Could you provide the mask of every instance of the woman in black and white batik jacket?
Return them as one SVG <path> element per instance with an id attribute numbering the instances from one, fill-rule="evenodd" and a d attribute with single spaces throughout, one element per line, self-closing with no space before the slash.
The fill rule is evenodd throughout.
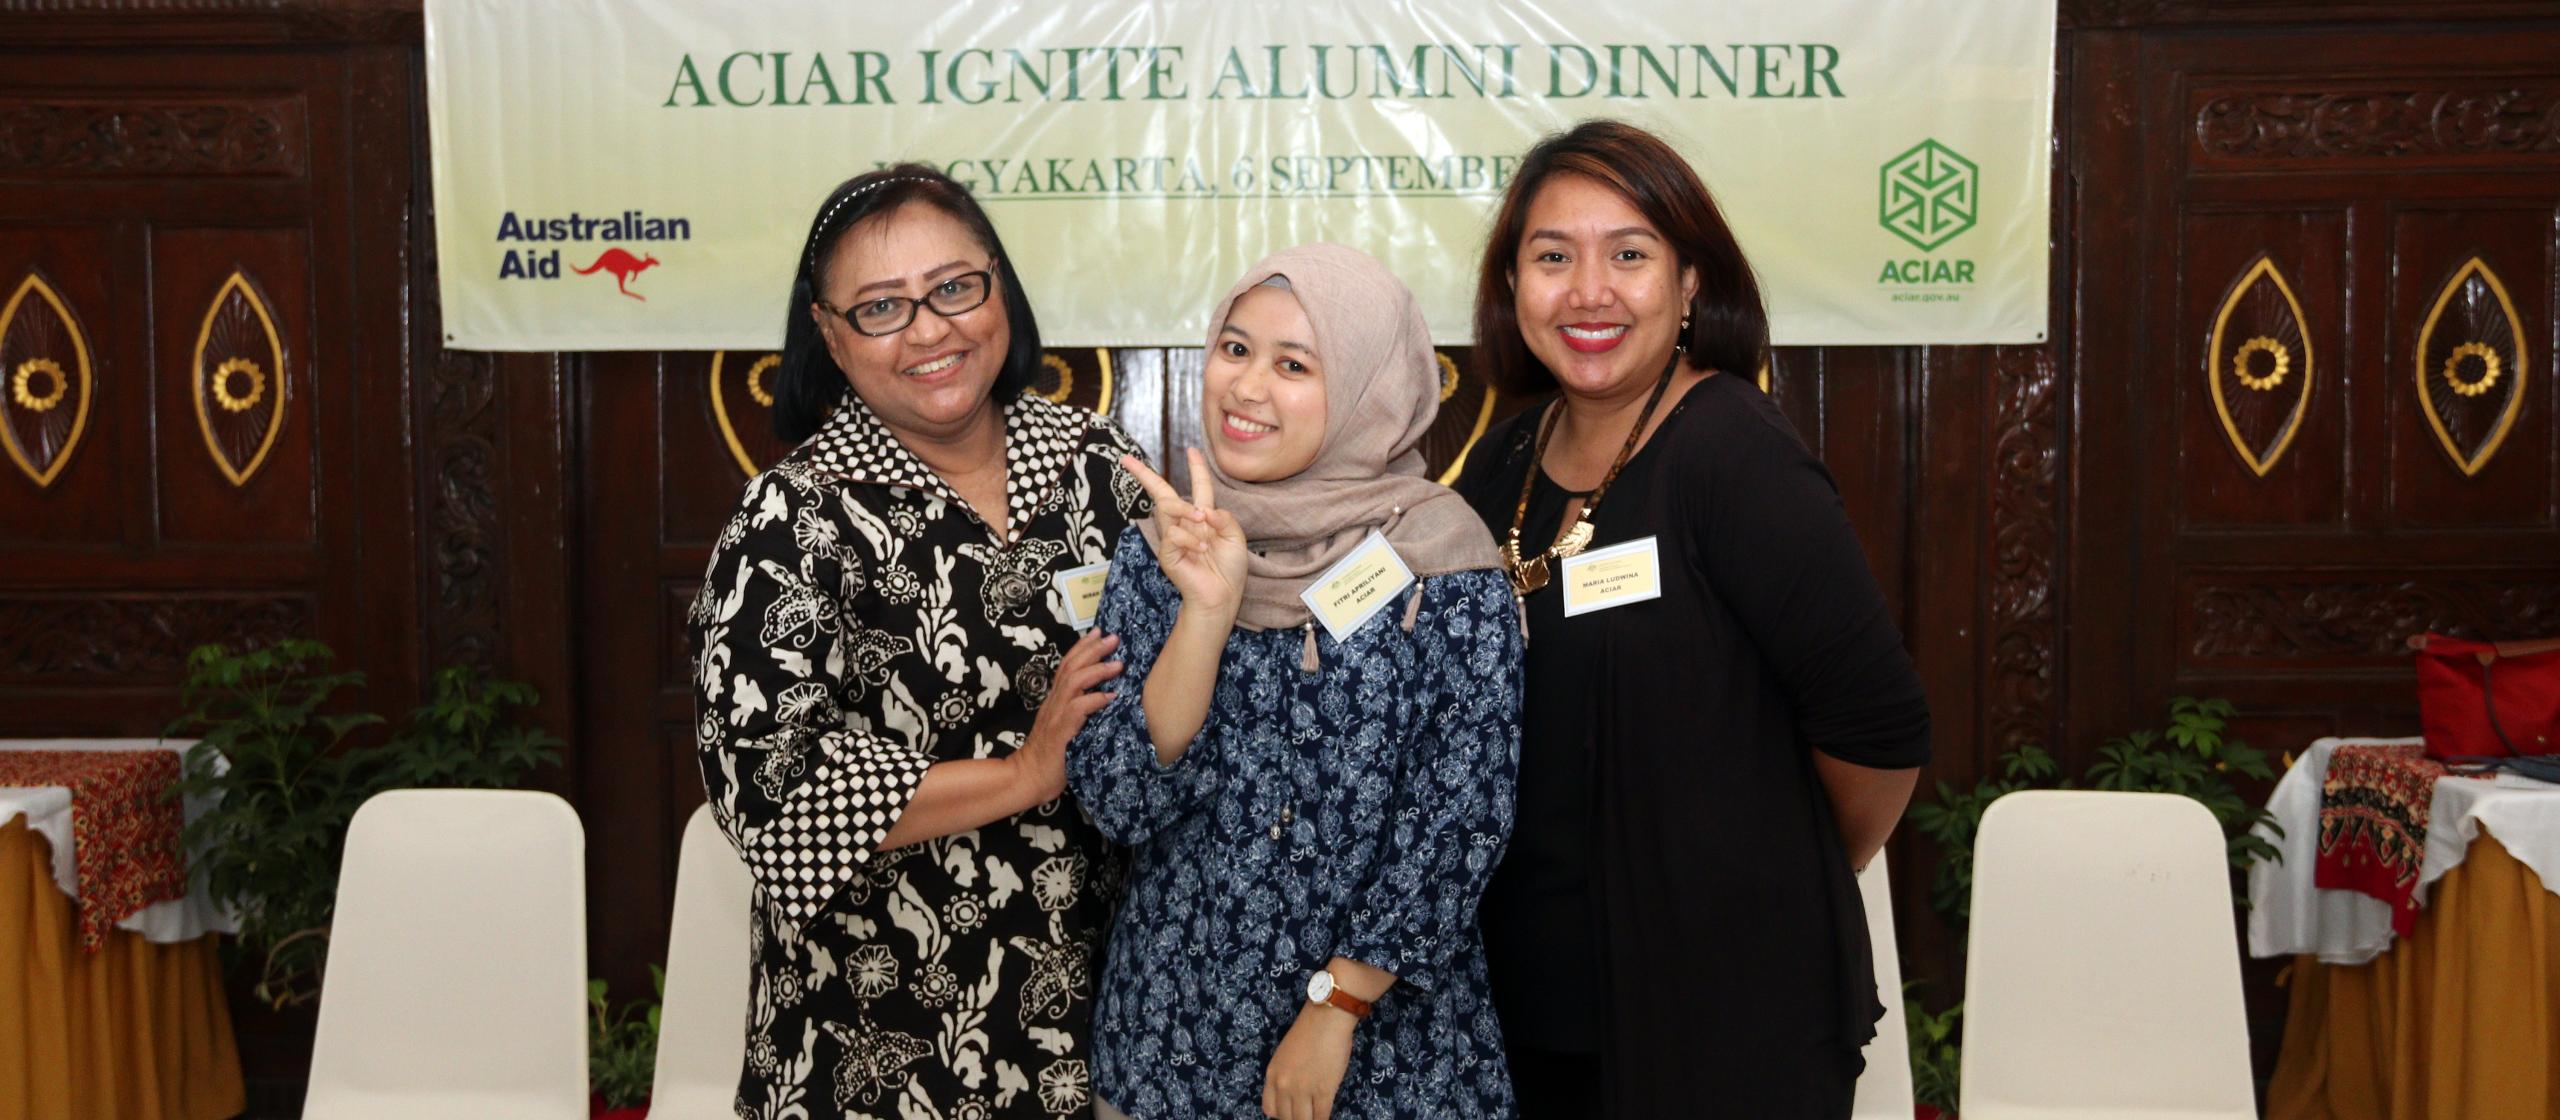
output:
<path id="1" fill-rule="evenodd" d="M 1145 499 L 1117 461 L 1135 445 L 1107 419 L 1021 391 L 1038 349 L 1010 270 L 965 191 L 925 169 L 901 167 L 851 180 L 829 197 L 805 252 L 798 302 L 817 309 L 786 352 L 777 427 L 806 441 L 748 485 L 738 512 L 719 537 L 691 618 L 698 656 L 698 756 L 710 806 L 754 876 L 753 989 L 736 1112 L 751 1120 L 844 1117 L 974 1119 L 1089 1115 L 1089 1025 L 1095 972 L 1119 877 L 1110 849 L 1064 790 L 1064 745 L 1108 696 L 1111 642 L 1079 632 L 1060 574 L 1101 564 Z"/>

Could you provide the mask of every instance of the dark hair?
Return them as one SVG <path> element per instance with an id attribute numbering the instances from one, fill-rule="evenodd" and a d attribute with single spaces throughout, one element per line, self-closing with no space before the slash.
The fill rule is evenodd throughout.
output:
<path id="1" fill-rule="evenodd" d="M 845 233 L 867 218 L 888 213 L 910 202 L 925 203 L 959 221 L 996 261 L 998 299 L 1006 317 L 1011 342 L 991 393 L 998 403 L 1011 404 L 1030 383 L 1041 366 L 1041 342 L 1036 322 L 1011 258 L 982 208 L 962 185 L 934 168 L 920 163 L 903 163 L 851 178 L 833 190 L 818 209 L 793 278 L 772 411 L 775 435 L 794 445 L 814 434 L 841 402 L 849 387 L 844 373 L 834 361 L 810 313 L 824 268 Z"/>
<path id="2" fill-rule="evenodd" d="M 1586 176 L 1613 190 L 1643 215 L 1671 244 L 1677 265 L 1695 269 L 1698 285 L 1687 312 L 1690 325 L 1680 338 L 1691 366 L 1749 376 L 1757 370 L 1767 345 L 1767 318 L 1754 274 L 1710 194 L 1687 161 L 1659 137 L 1625 122 L 1601 119 L 1583 122 L 1570 130 L 1545 137 L 1526 154 L 1504 195 L 1482 260 L 1475 301 L 1473 358 L 1478 374 L 1499 393 L 1526 397 L 1555 389 L 1555 378 L 1529 351 L 1518 326 L 1513 275 L 1530 204 L 1551 178 L 1566 174 Z"/>

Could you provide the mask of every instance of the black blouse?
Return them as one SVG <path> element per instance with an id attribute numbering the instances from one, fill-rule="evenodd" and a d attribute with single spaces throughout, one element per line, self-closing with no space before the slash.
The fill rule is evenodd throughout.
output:
<path id="1" fill-rule="evenodd" d="M 1922 766 L 1929 756 L 1926 698 L 1829 475 L 1767 398 L 1746 379 L 1719 375 L 1694 385 L 1626 466 L 1595 516 L 1594 548 L 1654 537 L 1660 551 L 1662 598 L 1563 618 L 1558 584 L 1531 596 L 1518 826 L 1482 907 L 1496 1006 L 1515 1044 L 1602 1054 L 1607 1116 L 1842 1116 L 1879 1014 L 1862 908 L 1811 752 L 1878 769 Z M 1458 486 L 1498 537 L 1507 533 L 1546 405 L 1533 408 L 1486 433 Z M 1568 494 L 1540 477 L 1523 530 L 1524 546 L 1552 541 Z"/>

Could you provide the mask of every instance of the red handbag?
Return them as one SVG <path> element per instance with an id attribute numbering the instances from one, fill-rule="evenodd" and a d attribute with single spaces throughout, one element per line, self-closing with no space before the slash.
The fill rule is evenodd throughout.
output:
<path id="1" fill-rule="evenodd" d="M 2408 639 L 2415 655 L 2425 752 L 2435 758 L 2516 756 L 2560 753 L 2560 639 L 2499 643 L 2474 642 L 2430 633 Z"/>

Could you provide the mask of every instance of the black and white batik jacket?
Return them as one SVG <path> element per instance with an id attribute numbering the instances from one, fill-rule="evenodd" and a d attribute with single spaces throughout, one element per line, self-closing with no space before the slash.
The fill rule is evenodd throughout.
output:
<path id="1" fill-rule="evenodd" d="M 1135 444 L 1107 418 L 1027 394 L 1005 410 L 1009 543 L 899 442 L 858 399 L 851 399 L 811 438 L 747 485 L 739 510 L 718 539 L 690 619 L 697 656 L 697 755 L 711 809 L 754 876 L 752 1021 L 735 1109 L 746 1119 L 1080 1117 L 1089 1111 L 1089 1024 L 1094 978 L 1119 876 L 1108 846 L 1069 798 L 975 830 L 887 852 L 876 850 L 933 762 L 1007 755 L 1023 741 L 1075 630 L 1054 575 L 1107 560 L 1124 526 L 1145 509 L 1143 491 L 1117 462 Z"/>

